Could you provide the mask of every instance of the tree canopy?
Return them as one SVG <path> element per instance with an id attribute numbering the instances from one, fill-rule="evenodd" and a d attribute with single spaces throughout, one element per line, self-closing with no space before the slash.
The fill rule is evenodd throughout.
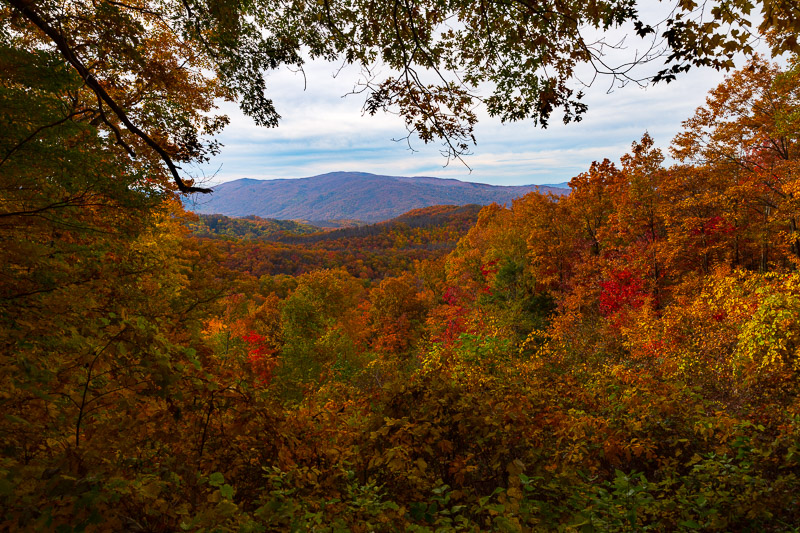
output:
<path id="1" fill-rule="evenodd" d="M 425 142 L 442 141 L 446 157 L 459 157 L 470 149 L 478 105 L 505 121 L 530 120 L 545 127 L 555 112 L 566 122 L 579 120 L 586 109 L 575 73 L 578 66 L 587 62 L 598 72 L 623 81 L 633 79 L 632 65 L 666 56 L 665 66 L 651 79 L 668 81 L 692 66 L 731 68 L 735 52 L 751 52 L 754 38 L 764 34 L 776 53 L 799 50 L 796 35 L 800 27 L 798 8 L 793 2 L 760 1 L 764 17 L 757 31 L 751 28 L 754 6 L 749 0 L 676 1 L 668 18 L 659 25 L 640 16 L 640 4 L 632 0 L 580 1 L 472 0 L 323 0 L 318 2 L 274 0 L 4 0 L 0 16 L 0 42 L 4 48 L 35 55 L 74 79 L 72 88 L 50 86 L 62 102 L 62 112 L 43 121 L 32 121 L 18 142 L 28 142 L 53 123 L 84 122 L 113 138 L 121 155 L 159 175 L 162 185 L 171 179 L 181 192 L 208 192 L 194 183 L 178 165 L 208 158 L 219 148 L 210 136 L 225 126 L 227 118 L 213 114 L 216 99 L 234 100 L 261 126 L 276 127 L 280 117 L 269 97 L 266 74 L 282 66 L 301 67 L 308 58 L 336 60 L 363 67 L 364 110 L 372 114 L 382 110 L 402 114 L 409 132 Z M 645 39 L 629 60 L 615 66 L 606 62 L 605 51 L 614 44 L 591 36 L 621 27 Z"/>

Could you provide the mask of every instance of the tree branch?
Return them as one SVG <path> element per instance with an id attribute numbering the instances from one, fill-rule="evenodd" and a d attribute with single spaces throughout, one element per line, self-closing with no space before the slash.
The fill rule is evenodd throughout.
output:
<path id="1" fill-rule="evenodd" d="M 167 166 L 179 190 L 185 193 L 210 193 L 213 189 L 190 186 L 185 183 L 180 176 L 177 168 L 170 155 L 154 140 L 132 122 L 124 111 L 102 86 L 86 66 L 80 60 L 63 35 L 36 12 L 29 0 L 9 0 L 10 4 L 27 19 L 47 35 L 53 42 L 62 55 L 76 70 L 88 86 L 114 113 L 126 127 L 130 131 L 141 139 L 153 150 L 157 153 Z"/>
<path id="2" fill-rule="evenodd" d="M 44 125 L 35 130 L 27 137 L 14 146 L 0 161 L 0 166 L 6 163 L 9 158 L 12 155 L 25 144 L 33 139 L 41 132 L 46 129 L 58 126 L 68 121 L 74 117 L 90 112 L 90 110 L 82 110 L 78 111 L 74 111 L 61 119 L 53 123 Z M 4 214 L 0 214 L 0 216 L 4 216 Z"/>

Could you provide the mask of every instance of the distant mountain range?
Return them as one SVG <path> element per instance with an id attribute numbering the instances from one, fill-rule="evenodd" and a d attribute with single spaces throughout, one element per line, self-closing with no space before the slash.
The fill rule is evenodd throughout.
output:
<path id="1" fill-rule="evenodd" d="M 510 204 L 511 200 L 536 190 L 561 195 L 568 194 L 570 189 L 550 185 L 498 186 L 429 177 L 409 177 L 387 176 L 356 172 L 335 172 L 307 178 L 266 180 L 241 179 L 216 186 L 212 194 L 198 197 L 186 203 L 187 209 L 204 214 L 219 214 L 235 217 L 254 215 L 265 218 L 306 221 L 313 223 L 336 220 L 354 220 L 366 222 L 377 222 L 391 219 L 412 210 L 437 205 L 463 205 L 472 204 L 487 205 L 491 203 Z"/>

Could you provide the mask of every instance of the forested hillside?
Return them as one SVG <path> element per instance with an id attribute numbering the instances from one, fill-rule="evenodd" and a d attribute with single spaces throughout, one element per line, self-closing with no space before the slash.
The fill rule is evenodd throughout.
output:
<path id="1" fill-rule="evenodd" d="M 430 2 L 340 3 L 85 1 L 3 0 L 0 16 L 0 530 L 5 531 L 748 531 L 797 531 L 800 520 L 800 160 L 800 59 L 792 55 L 783 68 L 755 55 L 712 93 L 668 146 L 644 133 L 619 161 L 600 160 L 571 180 L 569 197 L 530 193 L 503 208 L 430 208 L 382 225 L 292 236 L 272 232 L 272 222 L 222 220 L 234 235 L 192 235 L 201 220 L 184 210 L 178 194 L 202 190 L 183 172 L 218 150 L 213 137 L 226 120 L 210 116 L 215 98 L 237 100 L 265 126 L 278 120 L 264 92 L 262 73 L 281 64 L 301 65 L 300 46 L 313 55 L 365 64 L 378 55 L 408 76 L 403 87 L 390 78 L 372 93 L 368 111 L 396 104 L 424 141 L 443 135 L 457 154 L 475 119 L 471 93 L 411 83 L 415 65 L 462 65 L 469 83 L 493 81 L 498 87 L 484 102 L 492 114 L 543 121 L 559 108 L 573 121 L 576 110 L 567 81 L 587 48 L 575 25 L 603 30 L 626 21 L 650 34 L 629 2 L 545 3 L 545 13 L 528 3 L 496 4 Z M 728 66 L 733 50 L 749 51 L 740 31 L 750 3 L 707 3 L 726 28 L 677 15 L 666 30 L 676 76 L 685 65 Z M 793 4 L 766 3 L 762 30 L 773 50 L 798 52 Z M 281 249 L 295 250 L 285 265 L 272 262 Z M 454 16 L 459 22 L 447 32 L 434 31 Z M 680 3 L 675 13 L 693 12 L 694 3 Z"/>
<path id="2" fill-rule="evenodd" d="M 343 268 L 352 275 L 368 282 L 378 281 L 388 276 L 395 276 L 412 269 L 417 261 L 439 259 L 454 249 L 459 239 L 465 235 L 477 219 L 480 206 L 436 206 L 415 210 L 395 219 L 377 224 L 331 230 L 323 230 L 285 221 L 265 221 L 257 219 L 235 219 L 213 215 L 200 215 L 198 220 L 189 220 L 188 225 L 194 235 L 201 238 L 217 237 L 206 245 L 220 249 L 226 268 L 253 276 L 297 275 L 325 268 Z M 208 232 L 211 223 L 220 231 Z M 277 226 L 288 229 L 276 231 Z"/>
<path id="3" fill-rule="evenodd" d="M 188 222 L 188 227 L 195 236 L 206 237 L 235 239 L 239 238 L 250 239 L 260 239 L 269 238 L 282 233 L 300 234 L 318 232 L 320 228 L 300 222 L 289 220 L 266 219 L 256 216 L 249 216 L 241 218 L 234 218 L 215 214 L 211 215 L 201 215 Z"/>

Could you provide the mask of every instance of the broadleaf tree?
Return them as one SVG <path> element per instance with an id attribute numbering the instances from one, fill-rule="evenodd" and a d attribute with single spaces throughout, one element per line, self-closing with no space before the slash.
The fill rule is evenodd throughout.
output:
<path id="1" fill-rule="evenodd" d="M 597 72 L 624 82 L 638 76 L 630 67 L 665 55 L 665 68 L 649 78 L 670 80 L 693 65 L 732 68 L 734 52 L 751 52 L 755 33 L 748 18 L 755 6 L 744 0 L 697 3 L 691 0 L 677 0 L 662 28 L 639 14 L 644 4 L 629 0 L 579 2 L 514 0 L 495 1 L 437 0 L 393 0 L 389 2 L 326 0 L 320 2 L 260 0 L 74 0 L 4 0 L 0 18 L 0 34 L 6 44 L 14 49 L 51 52 L 77 74 L 82 83 L 76 94 L 89 111 L 70 118 L 90 120 L 116 141 L 128 157 L 152 164 L 182 192 L 209 192 L 193 183 L 179 165 L 209 157 L 219 148 L 213 140 L 202 140 L 223 128 L 227 118 L 213 114 L 215 98 L 236 101 L 260 126 L 277 126 L 280 116 L 269 97 L 265 74 L 283 66 L 301 67 L 308 57 L 338 60 L 363 67 L 364 110 L 372 114 L 383 110 L 402 114 L 409 132 L 425 142 L 442 141 L 446 157 L 460 157 L 470 150 L 479 104 L 504 121 L 530 120 L 545 127 L 554 113 L 561 112 L 564 122 L 579 120 L 586 110 L 575 69 L 588 62 Z M 757 32 L 767 35 L 776 53 L 799 50 L 794 35 L 800 27 L 796 7 L 786 2 L 762 1 L 765 17 Z M 614 66 L 605 55 L 614 42 L 595 36 L 618 27 L 645 39 L 631 50 L 632 57 Z"/>

